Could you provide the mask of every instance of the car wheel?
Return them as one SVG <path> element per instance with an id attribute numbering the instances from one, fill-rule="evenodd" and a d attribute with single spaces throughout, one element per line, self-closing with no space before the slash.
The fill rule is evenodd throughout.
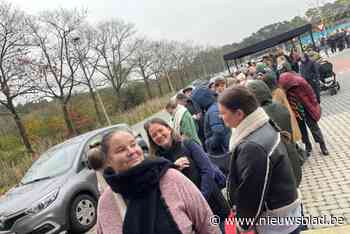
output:
<path id="1" fill-rule="evenodd" d="M 70 233 L 84 233 L 88 231 L 90 229 L 96 224 L 97 214 L 97 203 L 96 199 L 89 195 L 85 194 L 81 194 L 76 197 L 75 198 L 72 203 L 70 210 Z"/>

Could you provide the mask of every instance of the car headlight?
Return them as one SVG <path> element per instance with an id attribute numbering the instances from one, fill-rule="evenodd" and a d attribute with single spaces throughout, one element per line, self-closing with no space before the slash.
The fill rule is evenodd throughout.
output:
<path id="1" fill-rule="evenodd" d="M 56 189 L 45 196 L 37 202 L 30 208 L 26 210 L 26 213 L 32 215 L 39 213 L 41 211 L 46 208 L 56 200 L 59 190 L 60 189 Z"/>

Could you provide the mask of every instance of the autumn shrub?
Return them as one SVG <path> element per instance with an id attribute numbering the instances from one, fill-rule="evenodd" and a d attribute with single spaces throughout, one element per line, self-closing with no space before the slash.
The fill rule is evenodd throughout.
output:
<path id="1" fill-rule="evenodd" d="M 21 180 L 25 173 L 32 164 L 32 158 L 23 151 L 13 152 L 9 153 L 9 152 L 0 151 L 0 156 L 3 158 L 7 158 L 7 160 L 0 159 L 0 195 L 1 195 L 7 191 Z M 14 159 L 14 154 L 16 159 L 15 161 Z"/>
<path id="2" fill-rule="evenodd" d="M 118 113 L 112 116 L 112 122 L 115 123 L 126 123 L 130 125 L 133 125 L 158 112 L 163 109 L 170 98 L 173 94 L 169 94 L 161 98 L 152 99 L 128 111 L 122 113 Z"/>
<path id="3" fill-rule="evenodd" d="M 0 152 L 3 151 L 9 151 L 14 150 L 20 147 L 22 147 L 22 144 L 19 137 L 14 135 L 8 135 L 6 136 L 0 136 Z M 0 157 L 1 159 L 1 155 L 0 153 Z"/>
<path id="4" fill-rule="evenodd" d="M 32 155 L 27 154 L 26 149 L 22 146 L 17 148 L 10 151 L 0 151 L 0 195 L 7 191 L 16 184 L 19 183 L 22 178 L 31 165 L 32 165 L 33 161 Z M 39 144 L 33 144 L 33 147 L 39 156 L 48 149 L 53 146 L 64 140 L 62 137 L 55 136 L 57 137 L 46 138 L 41 140 Z"/>
<path id="5" fill-rule="evenodd" d="M 78 133 L 81 133 L 94 129 L 95 125 L 95 121 L 90 117 L 89 116 L 82 113 L 77 109 L 78 110 L 70 110 L 69 113 L 69 117 L 72 121 L 75 129 L 76 129 Z"/>

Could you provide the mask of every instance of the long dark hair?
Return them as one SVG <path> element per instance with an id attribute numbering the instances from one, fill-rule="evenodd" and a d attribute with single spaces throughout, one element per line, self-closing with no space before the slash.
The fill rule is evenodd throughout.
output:
<path id="1" fill-rule="evenodd" d="M 182 138 L 180 134 L 176 133 L 174 129 L 164 120 L 160 118 L 153 118 L 149 120 L 144 124 L 144 128 L 147 134 L 149 141 L 150 146 L 149 151 L 149 155 L 152 157 L 156 157 L 157 155 L 157 151 L 163 148 L 155 143 L 150 135 L 149 130 L 150 126 L 153 124 L 158 124 L 163 126 L 171 130 L 171 137 L 173 142 L 178 142 L 182 141 Z"/>

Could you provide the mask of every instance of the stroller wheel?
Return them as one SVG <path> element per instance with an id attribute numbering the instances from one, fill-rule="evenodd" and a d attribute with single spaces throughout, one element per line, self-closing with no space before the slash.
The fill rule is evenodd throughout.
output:
<path id="1" fill-rule="evenodd" d="M 336 88 L 339 92 L 340 88 L 340 85 L 338 81 L 336 83 Z"/>
<path id="2" fill-rule="evenodd" d="M 332 96 L 337 94 L 337 89 L 338 88 L 334 87 L 330 89 L 330 95 Z"/>

